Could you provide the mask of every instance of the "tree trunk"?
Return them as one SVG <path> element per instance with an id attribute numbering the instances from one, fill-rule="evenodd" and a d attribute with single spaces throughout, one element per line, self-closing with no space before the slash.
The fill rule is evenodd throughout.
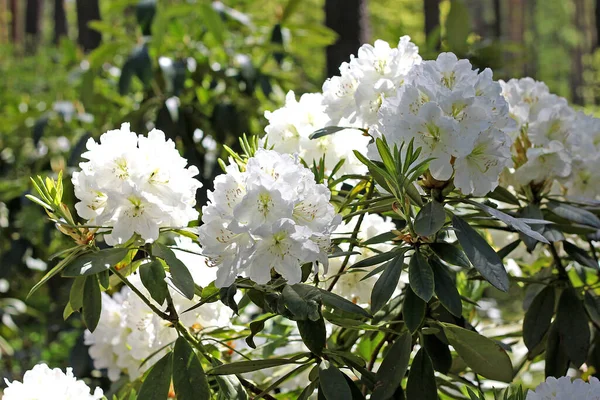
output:
<path id="1" fill-rule="evenodd" d="M 424 0 L 424 11 L 425 23 L 424 25 L 427 43 L 432 44 L 439 50 L 441 45 L 440 16 L 440 9 L 439 11 L 440 0 Z"/>
<path id="2" fill-rule="evenodd" d="M 487 7 L 487 2 L 480 0 L 471 0 L 466 3 L 470 10 L 470 14 L 472 15 L 473 27 L 475 33 L 479 36 L 484 39 L 488 37 L 488 33 L 489 27 L 487 22 L 485 18 Z"/>
<path id="3" fill-rule="evenodd" d="M 500 39 L 502 34 L 502 14 L 501 1 L 499 0 L 493 0 L 494 12 L 494 18 L 495 16 L 494 25 L 494 36 L 496 39 Z"/>
<path id="4" fill-rule="evenodd" d="M 54 0 L 54 43 L 58 44 L 61 38 L 68 35 L 68 27 L 64 5 L 64 0 Z"/>
<path id="5" fill-rule="evenodd" d="M 10 31 L 11 39 L 13 44 L 18 45 L 22 42 L 22 27 L 21 20 L 20 16 L 21 16 L 19 5 L 19 0 L 10 0 L 11 25 L 11 33 Z"/>
<path id="6" fill-rule="evenodd" d="M 27 0 L 25 17 L 26 49 L 27 52 L 32 53 L 36 50 L 40 39 L 41 29 L 41 21 L 43 0 Z"/>
<path id="7" fill-rule="evenodd" d="M 524 45 L 524 23 L 525 13 L 524 0 L 509 0 L 508 9 L 508 39 L 513 43 L 519 45 Z M 529 55 L 525 49 L 523 49 L 523 53 L 515 58 L 514 54 L 509 58 L 512 64 L 513 74 L 516 78 L 523 76 L 526 72 L 526 63 L 525 61 Z"/>
<path id="8" fill-rule="evenodd" d="M 572 60 L 570 77 L 571 79 L 571 99 L 574 104 L 583 105 L 583 97 L 581 91 L 583 87 L 583 71 L 584 73 L 583 58 L 584 50 L 586 47 L 586 38 L 583 32 L 585 25 L 585 7 L 584 0 L 574 0 L 575 7 L 574 18 L 574 24 L 577 29 L 578 27 L 578 40 L 572 52 Z"/>
<path id="9" fill-rule="evenodd" d="M 594 4 L 595 4 L 594 12 L 595 18 L 595 48 L 599 48 L 600 46 L 600 0 L 595 0 Z"/>
<path id="10" fill-rule="evenodd" d="M 78 42 L 85 52 L 88 52 L 98 47 L 101 41 L 101 35 L 99 32 L 88 27 L 88 22 L 95 20 L 100 20 L 100 12 L 98 0 L 76 0 L 77 15 L 78 21 Z"/>
<path id="11" fill-rule="evenodd" d="M 357 53 L 358 48 L 369 40 L 369 28 L 367 6 L 367 0 L 325 0 L 325 25 L 337 33 L 338 37 L 337 41 L 326 49 L 327 68 L 326 72 L 328 77 L 339 75 L 339 68 L 342 62 L 349 60 L 350 55 Z"/>

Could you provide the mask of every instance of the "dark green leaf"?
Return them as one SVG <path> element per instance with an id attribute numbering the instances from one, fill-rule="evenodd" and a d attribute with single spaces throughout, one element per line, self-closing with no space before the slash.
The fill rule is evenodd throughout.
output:
<path id="1" fill-rule="evenodd" d="M 320 388 L 326 400 L 347 400 L 352 399 L 352 395 L 351 390 L 346 381 L 342 372 L 334 366 L 323 360 L 319 366 L 319 374 Z"/>
<path id="2" fill-rule="evenodd" d="M 173 383 L 176 395 L 178 400 L 211 400 L 211 394 L 207 379 L 200 361 L 189 344 L 183 337 L 179 337 L 175 344 L 173 355 Z"/>
<path id="3" fill-rule="evenodd" d="M 432 269 L 427 260 L 419 251 L 415 251 L 409 263 L 409 279 L 410 285 L 414 292 L 418 296 L 426 302 L 430 300 L 433 295 L 435 287 L 434 280 L 434 275 Z"/>
<path id="4" fill-rule="evenodd" d="M 247 400 L 248 396 L 246 391 L 239 380 L 236 376 L 214 376 L 219 388 L 217 400 Z"/>
<path id="5" fill-rule="evenodd" d="M 403 255 L 395 257 L 388 265 L 374 285 L 371 295 L 371 312 L 375 313 L 381 309 L 387 302 L 390 298 L 397 286 L 404 263 L 403 260 Z"/>
<path id="6" fill-rule="evenodd" d="M 223 304 L 227 306 L 231 309 L 237 314 L 238 312 L 238 306 L 234 298 L 237 291 L 237 287 L 235 283 L 227 287 L 223 287 L 219 289 L 219 293 L 220 299 Z"/>
<path id="7" fill-rule="evenodd" d="M 472 264 L 486 280 L 498 289 L 506 292 L 509 287 L 509 281 L 508 276 L 500 258 L 490 245 L 472 228 L 463 220 L 455 215 L 452 220 L 456 235 L 461 245 Z"/>
<path id="8" fill-rule="evenodd" d="M 71 262 L 67 266 L 63 271 L 63 276 L 68 277 L 74 277 L 95 274 L 109 269 L 114 266 L 126 256 L 129 250 L 125 248 L 110 248 L 106 249 L 84 254 Z"/>
<path id="9" fill-rule="evenodd" d="M 414 225 L 415 233 L 421 236 L 430 236 L 438 232 L 444 225 L 446 217 L 443 204 L 433 200 L 423 206 L 415 218 Z"/>
<path id="10" fill-rule="evenodd" d="M 159 305 L 163 304 L 168 294 L 168 288 L 165 280 L 166 276 L 162 263 L 158 260 L 155 259 L 150 262 L 140 266 L 140 277 L 143 284 L 148 290 L 151 296 Z"/>
<path id="11" fill-rule="evenodd" d="M 462 314 L 462 303 L 460 295 L 456 287 L 456 284 L 452 278 L 446 266 L 439 262 L 439 261 L 432 257 L 433 258 L 428 259 L 434 274 L 435 288 L 435 292 L 438 298 L 444 307 L 454 315 L 459 318 Z"/>
<path id="12" fill-rule="evenodd" d="M 487 378 L 504 382 L 511 382 L 513 378 L 513 368 L 509 357 L 503 348 L 494 341 L 485 337 L 475 332 L 461 328 L 457 326 L 447 324 L 443 324 L 444 332 L 449 342 L 469 367 L 475 372 Z"/>
<path id="13" fill-rule="evenodd" d="M 351 268 L 367 267 L 371 266 L 376 265 L 389 260 L 393 258 L 398 255 L 397 252 L 391 251 L 389 252 L 377 254 L 368 258 L 361 260 L 354 264 Z"/>
<path id="14" fill-rule="evenodd" d="M 69 302 L 71 306 L 74 311 L 79 310 L 83 307 L 83 302 L 85 290 L 84 288 L 87 277 L 79 277 L 75 278 L 71 287 L 69 298 Z"/>
<path id="15" fill-rule="evenodd" d="M 254 342 L 254 337 L 260 332 L 264 329 L 265 323 L 267 320 L 272 318 L 277 315 L 269 313 L 264 315 L 263 315 L 251 322 L 249 326 L 251 332 L 249 336 L 245 340 L 246 342 L 251 348 L 256 349 L 256 346 Z"/>
<path id="16" fill-rule="evenodd" d="M 444 261 L 452 265 L 455 265 L 467 269 L 471 268 L 471 264 L 465 254 L 463 250 L 457 246 L 449 243 L 433 243 L 429 246 L 435 253 L 439 257 Z"/>
<path id="17" fill-rule="evenodd" d="M 570 258 L 583 266 L 598 270 L 599 266 L 597 262 L 589 256 L 589 255 L 586 251 L 567 241 L 563 241 L 563 248 Z"/>
<path id="18" fill-rule="evenodd" d="M 490 192 L 487 196 L 493 199 L 501 201 L 506 203 L 515 205 L 519 206 L 520 204 L 519 200 L 508 190 L 500 186 L 498 186 L 494 191 Z"/>
<path id="19" fill-rule="evenodd" d="M 168 397 L 173 369 L 173 353 L 169 352 L 154 365 L 146 377 L 139 391 L 138 399 L 151 400 L 164 400 Z"/>
<path id="20" fill-rule="evenodd" d="M 316 321 L 307 320 L 303 321 L 296 321 L 300 334 L 304 343 L 310 351 L 317 355 L 322 355 L 323 350 L 325 347 L 327 336 L 324 320 L 323 318 Z"/>
<path id="21" fill-rule="evenodd" d="M 590 332 L 587 315 L 584 306 L 573 288 L 567 288 L 562 292 L 558 305 L 556 320 L 557 328 L 561 339 L 561 343 L 566 354 L 576 367 L 578 368 L 585 362 L 590 345 Z"/>
<path id="22" fill-rule="evenodd" d="M 173 283 L 181 292 L 185 297 L 191 300 L 194 296 L 195 289 L 195 285 L 191 274 L 187 267 L 177 258 L 171 249 L 158 242 L 154 242 L 152 246 L 152 254 L 164 260 L 169 267 Z"/>
<path id="23" fill-rule="evenodd" d="M 497 253 L 500 258 L 503 259 L 506 257 L 513 251 L 518 247 L 522 240 L 518 239 L 501 248 Z"/>
<path id="24" fill-rule="evenodd" d="M 434 368 L 438 371 L 443 374 L 447 374 L 449 372 L 452 365 L 452 356 L 448 345 L 440 340 L 436 335 L 423 335 L 423 345 L 427 351 L 431 358 Z"/>
<path id="25" fill-rule="evenodd" d="M 310 140 L 311 139 L 317 139 L 325 136 L 330 135 L 342 130 L 347 129 L 351 129 L 353 128 L 334 126 L 328 126 L 321 129 L 319 129 L 309 135 Z"/>
<path id="26" fill-rule="evenodd" d="M 403 304 L 403 318 L 407 328 L 413 333 L 416 332 L 421 325 L 425 317 L 427 303 L 422 299 L 416 295 L 408 284 L 405 288 L 405 298 Z"/>
<path id="27" fill-rule="evenodd" d="M 283 289 L 281 298 L 286 307 L 294 316 L 296 320 L 304 320 L 309 319 L 313 321 L 320 319 L 320 306 L 319 302 L 321 299 L 320 292 L 315 288 L 308 285 L 286 285 Z"/>
<path id="28" fill-rule="evenodd" d="M 216 366 L 207 372 L 210 375 L 228 375 L 237 374 L 255 371 L 268 368 L 291 364 L 295 363 L 295 361 L 290 359 L 274 358 L 272 359 L 242 361 Z"/>
<path id="29" fill-rule="evenodd" d="M 101 292 L 98 280 L 94 274 L 90 276 L 87 276 L 84 285 L 84 290 L 82 306 L 83 306 L 83 318 L 87 328 L 92 332 L 96 329 L 99 321 L 102 309 L 102 303 Z"/>
<path id="30" fill-rule="evenodd" d="M 547 205 L 550 210 L 555 214 L 570 221 L 580 224 L 590 226 L 600 230 L 600 219 L 596 215 L 591 212 L 580 207 L 576 207 L 566 204 L 553 201 L 549 201 Z"/>
<path id="31" fill-rule="evenodd" d="M 566 375 L 570 362 L 568 357 L 564 349 L 565 345 L 563 340 L 570 340 L 567 338 L 561 338 L 558 329 L 558 323 L 556 320 L 552 324 L 549 330 L 546 346 L 545 367 L 545 376 L 552 376 L 558 378 Z"/>
<path id="32" fill-rule="evenodd" d="M 380 234 L 373 237 L 361 243 L 364 246 L 369 246 L 369 245 L 382 243 L 390 241 L 396 238 L 398 235 L 392 232 L 387 232 Z"/>
<path id="33" fill-rule="evenodd" d="M 600 298 L 593 293 L 593 292 L 589 290 L 585 292 L 584 299 L 584 306 L 587 311 L 591 321 L 593 321 L 596 325 L 600 326 Z"/>
<path id="34" fill-rule="evenodd" d="M 412 345 L 412 337 L 408 330 L 404 330 L 390 347 L 377 372 L 377 382 L 374 390 L 371 396 L 371 400 L 386 400 L 391 398 L 398 387 L 399 387 L 408 367 Z"/>
<path id="35" fill-rule="evenodd" d="M 415 356 L 411 365 L 406 388 L 406 394 L 407 400 L 438 400 L 437 387 L 435 379 L 435 375 L 431 359 L 422 347 Z"/>
<path id="36" fill-rule="evenodd" d="M 554 315 L 555 297 L 555 289 L 551 286 L 547 286 L 536 295 L 525 315 L 523 325 L 523 336 L 524 342 L 531 353 L 538 344 L 539 344 L 550 327 L 552 316 Z"/>
<path id="37" fill-rule="evenodd" d="M 320 290 L 322 302 L 326 305 L 342 311 L 358 315 L 369 318 L 373 317 L 365 310 L 361 307 L 342 297 L 330 292 L 323 289 L 318 289 Z"/>

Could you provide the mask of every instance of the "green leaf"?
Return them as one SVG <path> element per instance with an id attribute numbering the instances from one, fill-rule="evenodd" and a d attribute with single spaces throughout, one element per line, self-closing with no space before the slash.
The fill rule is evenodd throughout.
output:
<path id="1" fill-rule="evenodd" d="M 555 214 L 570 221 L 580 224 L 590 226 L 600 230 L 600 219 L 596 215 L 589 211 L 579 207 L 575 207 L 567 204 L 561 203 L 554 201 L 548 201 L 547 207 Z"/>
<path id="2" fill-rule="evenodd" d="M 468 37 L 471 32 L 471 23 L 469 11 L 467 7 L 462 0 L 453 0 L 451 3 L 451 7 L 446 20 L 446 40 L 450 50 L 456 53 L 460 56 L 464 56 L 468 51 Z"/>
<path id="3" fill-rule="evenodd" d="M 371 312 L 375 313 L 383 307 L 391 297 L 398 284 L 401 272 L 404 264 L 402 255 L 395 257 L 387 266 L 381 275 L 375 283 L 371 295 Z"/>
<path id="4" fill-rule="evenodd" d="M 349 386 L 344 377 L 344 374 L 337 368 L 326 361 L 322 361 L 319 367 L 319 379 L 321 391 L 326 400 L 345 400 L 352 399 L 352 394 Z"/>
<path id="5" fill-rule="evenodd" d="M 235 295 L 237 291 L 237 287 L 235 283 L 227 287 L 223 287 L 219 289 L 219 297 L 222 303 L 226 306 L 230 308 L 234 313 L 238 314 L 238 306 L 235 300 Z"/>
<path id="6" fill-rule="evenodd" d="M 429 263 L 433 271 L 435 286 L 435 292 L 442 305 L 452 314 L 460 318 L 462 314 L 462 303 L 460 295 L 456 287 L 456 284 L 452 278 L 446 266 L 441 263 L 433 257 L 429 259 Z"/>
<path id="7" fill-rule="evenodd" d="M 204 4 L 200 4 L 200 10 L 202 14 L 201 22 L 205 25 L 207 29 L 213 36 L 217 43 L 223 44 L 224 38 L 225 26 L 221 17 L 209 2 Z"/>
<path id="8" fill-rule="evenodd" d="M 109 248 L 107 249 L 101 250 L 84 254 L 78 257 L 67 265 L 63 272 L 63 276 L 70 277 L 84 276 L 98 273 L 109 269 L 114 266 L 126 256 L 129 250 L 125 248 Z"/>
<path id="9" fill-rule="evenodd" d="M 471 264 L 469 260 L 466 256 L 463 250 L 457 246 L 449 243 L 431 243 L 430 247 L 438 257 L 449 264 L 458 266 L 467 269 L 471 268 Z"/>
<path id="10" fill-rule="evenodd" d="M 316 288 L 306 285 L 286 285 L 283 289 L 281 298 L 287 309 L 299 320 L 304 320 L 308 319 L 315 321 L 321 318 L 319 313 L 320 309 L 319 301 L 321 300 L 320 292 Z"/>
<path id="11" fill-rule="evenodd" d="M 90 276 L 87 276 L 84 285 L 84 293 L 82 305 L 83 307 L 83 318 L 87 328 L 92 332 L 96 329 L 99 321 L 102 309 L 102 305 L 101 292 L 98 280 L 94 274 Z"/>
<path id="12" fill-rule="evenodd" d="M 391 398 L 398 387 L 399 387 L 408 367 L 412 346 L 412 337 L 408 330 L 404 330 L 390 347 L 377 372 L 377 382 L 374 390 L 371 396 L 370 400 L 386 400 Z"/>
<path id="13" fill-rule="evenodd" d="M 411 365 L 406 388 L 406 392 L 407 400 L 438 400 L 436 380 L 432 362 L 429 356 L 425 350 L 421 347 L 415 356 Z"/>
<path id="14" fill-rule="evenodd" d="M 74 279 L 70 292 L 69 297 L 69 302 L 71 306 L 74 311 L 79 310 L 83 307 L 83 302 L 85 291 L 85 283 L 88 277 L 78 277 Z"/>
<path id="15" fill-rule="evenodd" d="M 173 383 L 176 395 L 178 400 L 211 400 L 211 394 L 208 382 L 200 361 L 190 345 L 182 336 L 176 340 L 173 355 Z"/>
<path id="16" fill-rule="evenodd" d="M 427 305 L 426 302 L 414 293 L 410 286 L 405 286 L 405 297 L 402 310 L 403 314 L 403 318 L 407 328 L 413 333 L 416 332 L 421 325 L 425 317 Z"/>
<path id="17" fill-rule="evenodd" d="M 173 353 L 169 352 L 163 357 L 151 368 L 142 385 L 139 391 L 138 399 L 151 400 L 164 400 L 168 397 L 173 369 Z"/>
<path id="18" fill-rule="evenodd" d="M 553 314 L 554 316 L 555 296 L 555 289 L 551 286 L 547 286 L 536 295 L 525 315 L 523 323 L 523 336 L 524 342 L 531 353 L 534 349 L 539 344 L 550 327 Z"/>
<path id="19" fill-rule="evenodd" d="M 323 289 L 319 289 L 320 291 L 321 297 L 323 304 L 336 309 L 346 312 L 362 316 L 368 318 L 372 318 L 372 315 L 365 310 L 361 307 L 342 297 L 333 293 Z"/>
<path id="20" fill-rule="evenodd" d="M 375 236 L 361 243 L 361 245 L 366 246 L 383 243 L 394 240 L 398 236 L 396 233 L 392 232 L 385 232 L 383 233 Z"/>
<path id="21" fill-rule="evenodd" d="M 327 339 L 327 334 L 324 319 L 322 318 L 316 321 L 308 320 L 302 320 L 296 321 L 299 332 L 304 343 L 310 351 L 317 355 L 322 355 Z"/>
<path id="22" fill-rule="evenodd" d="M 506 292 L 509 287 L 509 279 L 501 259 L 489 244 L 472 228 L 464 220 L 457 216 L 453 216 L 452 221 L 456 235 L 461 245 L 472 264 L 487 281 L 500 290 Z"/>
<path id="23" fill-rule="evenodd" d="M 465 362 L 474 372 L 487 378 L 504 382 L 511 382 L 513 378 L 513 368 L 509 357 L 503 348 L 499 346 L 496 342 L 481 335 L 475 332 L 461 328 L 456 326 L 442 323 L 444 332 L 449 342 Z"/>
<path id="24" fill-rule="evenodd" d="M 497 251 L 498 256 L 502 259 L 506 257 L 513 251 L 518 247 L 521 242 L 521 238 L 516 240 L 508 244 Z"/>
<path id="25" fill-rule="evenodd" d="M 591 321 L 595 323 L 596 325 L 600 325 L 600 298 L 594 294 L 591 290 L 585 291 L 584 300 L 584 305 L 587 312 L 589 316 Z"/>
<path id="26" fill-rule="evenodd" d="M 564 349 L 565 345 L 564 341 L 570 339 L 566 338 L 561 338 L 561 334 L 559 332 L 558 323 L 556 320 L 550 327 L 546 344 L 545 369 L 545 376 L 552 376 L 558 378 L 565 376 L 570 364 L 570 361 Z"/>
<path id="27" fill-rule="evenodd" d="M 309 139 L 317 139 L 325 136 L 330 135 L 343 130 L 348 129 L 354 129 L 352 128 L 346 127 L 332 126 L 329 126 L 322 128 L 315 131 L 309 135 Z"/>
<path id="28" fill-rule="evenodd" d="M 391 252 L 380 253 L 365 259 L 363 259 L 354 264 L 351 268 L 367 267 L 379 264 L 392 259 L 393 258 L 398 255 L 396 251 L 389 251 Z"/>
<path id="29" fill-rule="evenodd" d="M 419 251 L 415 251 L 409 263 L 409 279 L 410 285 L 414 292 L 418 296 L 426 302 L 430 300 L 433 295 L 435 287 L 434 280 L 434 275 L 432 269 L 427 260 Z"/>
<path id="30" fill-rule="evenodd" d="M 256 349 L 256 345 L 254 342 L 254 337 L 260 332 L 264 329 L 265 323 L 267 320 L 272 318 L 276 316 L 276 314 L 268 313 L 259 317 L 250 323 L 249 326 L 251 332 L 249 336 L 245 340 L 246 342 L 251 348 Z"/>
<path id="31" fill-rule="evenodd" d="M 447 374 L 449 372 L 452 365 L 452 356 L 448 345 L 440 340 L 436 335 L 423 335 L 423 345 L 429 354 L 435 370 L 436 370 L 443 374 Z"/>
<path id="32" fill-rule="evenodd" d="M 274 358 L 272 359 L 242 361 L 216 366 L 207 372 L 210 375 L 230 375 L 256 371 L 258 370 L 296 363 L 297 362 L 291 359 Z"/>
<path id="33" fill-rule="evenodd" d="M 194 296 L 195 289 L 195 285 L 191 274 L 187 267 L 177 258 L 172 250 L 158 242 L 154 242 L 152 246 L 152 254 L 164 260 L 169 267 L 173 283 L 181 292 L 185 297 L 191 300 Z"/>
<path id="34" fill-rule="evenodd" d="M 246 391 L 239 380 L 236 376 L 215 376 L 215 379 L 219 387 L 217 400 L 247 400 L 248 396 Z"/>
<path id="35" fill-rule="evenodd" d="M 443 204 L 433 200 L 426 204 L 419 212 L 415 218 L 414 227 L 415 233 L 421 236 L 430 236 L 438 232 L 444 225 L 446 217 Z"/>
<path id="36" fill-rule="evenodd" d="M 588 324 L 588 319 L 582 302 L 573 288 L 567 288 L 562 293 L 559 301 L 556 318 L 556 322 L 559 334 L 565 340 L 561 341 L 564 351 L 573 364 L 578 368 L 586 361 L 590 345 L 590 330 Z"/>
<path id="37" fill-rule="evenodd" d="M 155 259 L 150 262 L 143 264 L 139 268 L 141 281 L 148 290 L 151 296 L 159 305 L 163 304 L 168 294 L 168 288 L 165 280 L 166 276 L 163 265 L 159 260 Z"/>
<path id="38" fill-rule="evenodd" d="M 600 267 L 596 261 L 590 257 L 588 253 L 584 250 L 569 242 L 565 240 L 563 243 L 563 248 L 570 258 L 585 267 L 588 267 L 593 269 L 598 270 Z"/>
<path id="39" fill-rule="evenodd" d="M 519 206 L 520 204 L 519 200 L 508 190 L 500 186 L 499 186 L 493 191 L 487 194 L 488 197 L 502 202 Z"/>

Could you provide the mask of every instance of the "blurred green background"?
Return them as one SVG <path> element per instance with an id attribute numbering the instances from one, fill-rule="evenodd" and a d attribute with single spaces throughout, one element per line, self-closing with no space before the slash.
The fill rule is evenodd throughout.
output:
<path id="1" fill-rule="evenodd" d="M 50 255 L 69 244 L 44 217 L 42 211 L 23 197 L 30 191 L 29 176 L 76 168 L 87 139 L 119 126 L 123 122 L 130 122 L 133 130 L 141 134 L 157 126 L 178 144 L 186 158 L 201 169 L 204 187 L 198 194 L 198 206 L 205 204 L 206 192 L 218 171 L 214 160 L 223 154 L 222 143 L 235 147 L 241 133 L 261 134 L 265 125 L 264 111 L 279 108 L 288 89 L 300 93 L 319 91 L 324 80 L 363 43 L 383 38 L 394 46 L 401 35 L 410 35 L 425 59 L 433 58 L 441 51 L 452 51 L 471 60 L 477 68 L 492 67 L 496 78 L 531 76 L 546 82 L 552 91 L 593 112 L 600 101 L 600 66 L 598 0 L 229 0 L 221 2 L 201 0 L 0 0 L 0 375 L 13 380 L 42 359 L 56 367 L 74 366 L 76 376 L 91 377 L 92 367 L 82 340 L 83 329 L 77 315 L 63 322 L 62 313 L 71 282 L 57 277 L 28 300 L 27 292 L 56 261 L 48 261 Z M 512 302 L 518 318 L 520 305 L 508 298 L 500 301 Z M 95 376 L 96 384 L 108 385 L 106 380 Z"/>

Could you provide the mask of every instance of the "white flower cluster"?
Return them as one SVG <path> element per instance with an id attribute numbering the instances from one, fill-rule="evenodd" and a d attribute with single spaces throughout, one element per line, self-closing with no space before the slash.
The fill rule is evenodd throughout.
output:
<path id="1" fill-rule="evenodd" d="M 565 376 L 559 378 L 549 377 L 533 391 L 529 391 L 525 400 L 570 400 L 574 399 L 581 400 L 600 400 L 600 382 L 596 377 L 591 377 L 589 382 L 585 382 L 581 379 L 577 379 L 572 381 L 570 377 Z"/>
<path id="2" fill-rule="evenodd" d="M 10 382 L 4 379 L 8 387 L 4 390 L 2 400 L 54 400 L 58 399 L 65 400 L 98 400 L 103 399 L 103 392 L 101 388 L 96 388 L 92 394 L 90 394 L 90 389 L 84 381 L 76 379 L 72 372 L 72 368 L 67 368 L 65 373 L 60 368 L 51 369 L 45 364 L 38 364 L 24 374 L 22 382 L 16 381 Z"/>
<path id="3" fill-rule="evenodd" d="M 310 135 L 317 130 L 329 125 L 329 119 L 322 104 L 323 96 L 319 93 L 311 93 L 303 94 L 297 102 L 294 92 L 290 91 L 286 96 L 285 106 L 272 112 L 265 112 L 265 116 L 270 124 L 265 128 L 267 145 L 280 153 L 297 154 L 310 166 L 314 162 L 319 163 L 321 157 L 325 156 L 325 169 L 330 172 L 341 159 L 346 159 L 338 174 L 361 174 L 367 171 L 366 167 L 356 158 L 353 152 L 354 149 L 364 149 L 370 140 L 367 136 L 363 136 L 361 131 L 349 129 L 316 139 L 310 139 Z"/>
<path id="4" fill-rule="evenodd" d="M 327 80 L 323 85 L 323 104 L 331 122 L 327 125 L 343 125 L 340 121 L 348 123 L 355 127 L 368 128 L 377 122 L 377 113 L 383 101 L 387 96 L 394 95 L 397 89 L 403 85 L 406 76 L 413 66 L 421 63 L 421 58 L 418 53 L 418 47 L 411 42 L 409 36 L 402 36 L 396 48 L 392 48 L 388 43 L 382 40 L 377 40 L 374 45 L 366 44 L 360 47 L 357 57 L 351 56 L 350 63 L 344 62 L 340 67 L 340 76 L 335 76 Z"/>
<path id="5" fill-rule="evenodd" d="M 179 337 L 176 331 L 170 324 L 159 317 L 134 293 L 129 288 L 125 287 L 112 296 L 102 293 L 102 310 L 99 324 L 94 332 L 85 331 L 85 344 L 89 346 L 89 353 L 96 369 L 106 369 L 109 379 L 113 381 L 118 380 L 122 372 L 126 373 L 131 381 L 138 378 L 167 352 L 167 346 Z M 199 302 L 198 296 L 192 300 L 186 299 L 175 290 L 169 289 L 181 321 L 186 327 L 198 330 L 216 327 L 224 327 L 229 325 L 230 311 L 220 302 L 207 303 L 189 312 L 181 313 Z M 201 248 L 186 238 L 180 238 L 177 246 L 182 250 L 174 250 L 177 257 L 187 265 L 206 265 L 206 258 L 192 253 L 199 253 Z M 214 270 L 205 266 L 190 269 L 196 284 L 205 287 L 215 279 Z M 128 279 L 148 298 L 149 294 L 136 274 Z M 149 361 L 140 366 L 142 362 L 156 352 Z"/>
<path id="6" fill-rule="evenodd" d="M 364 305 L 369 303 L 372 289 L 379 275 L 377 274 L 363 280 L 368 273 L 377 267 L 377 264 L 371 267 L 358 269 L 348 269 L 342 274 L 333 290 L 333 292 L 358 304 Z M 358 233 L 357 239 L 361 241 L 367 240 L 381 234 L 389 232 L 397 228 L 389 217 L 384 218 L 376 214 L 365 214 Z M 377 255 L 376 251 L 381 252 L 386 252 L 392 250 L 394 246 L 390 244 L 381 243 L 372 245 L 368 247 L 356 247 L 352 250 L 360 252 L 360 254 L 350 256 L 349 266 L 354 264 L 361 260 Z M 360 216 L 356 216 L 345 224 L 339 226 L 334 233 L 340 236 L 349 237 L 354 230 Z M 330 259 L 330 270 L 332 274 L 336 274 L 339 270 L 342 264 L 344 257 L 335 257 Z M 348 250 L 348 243 L 343 243 L 339 246 L 343 252 Z"/>
<path id="7" fill-rule="evenodd" d="M 313 173 L 301 165 L 297 157 L 268 150 L 259 149 L 253 157 L 249 159 L 243 171 L 233 161 L 227 168 L 226 173 L 217 177 L 214 182 L 215 191 L 209 192 L 209 204 L 203 208 L 202 220 L 204 224 L 199 228 L 199 240 L 203 247 L 203 252 L 218 269 L 216 285 L 222 287 L 232 285 L 237 275 L 243 274 L 261 285 L 271 280 L 271 268 L 280 274 L 291 284 L 300 282 L 301 276 L 301 264 L 319 262 L 327 266 L 327 251 L 330 245 L 330 234 L 340 221 L 330 202 L 330 191 L 325 185 L 316 184 Z"/>
<path id="8" fill-rule="evenodd" d="M 432 158 L 430 172 L 433 178 L 440 181 L 446 181 L 454 177 L 454 184 L 464 194 L 484 195 L 497 186 L 499 176 L 503 169 L 511 164 L 510 146 L 512 141 L 505 131 L 512 129 L 512 122 L 509 116 L 507 103 L 502 96 L 500 83 L 494 82 L 490 68 L 480 72 L 473 70 L 469 60 L 460 60 L 452 53 L 441 53 L 436 60 L 426 61 L 414 67 L 406 76 L 404 85 L 398 89 L 396 96 L 385 98 L 379 112 L 379 120 L 374 133 L 375 137 L 383 137 L 392 145 L 414 140 L 415 148 L 421 147 L 420 159 Z"/>
<path id="9" fill-rule="evenodd" d="M 198 169 L 193 166 L 186 168 L 187 161 L 181 157 L 172 140 L 165 140 L 164 132 L 154 129 L 146 137 L 137 135 L 129 130 L 129 124 L 124 123 L 120 129 L 108 131 L 101 136 L 98 144 L 91 137 L 87 143 L 87 151 L 81 156 L 89 161 L 79 164 L 82 170 L 73 174 L 72 181 L 74 185 L 76 197 L 80 200 L 75 206 L 79 216 L 87 220 L 90 225 L 112 226 L 112 231 L 104 236 L 106 243 L 112 245 L 124 243 L 137 233 L 148 243 L 158 239 L 160 227 L 183 227 L 199 216 L 194 208 L 196 191 L 202 184 L 194 178 L 198 173 Z"/>
<path id="10" fill-rule="evenodd" d="M 600 195 L 600 190 L 596 183 L 600 177 L 600 139 L 600 119 L 573 110 L 564 98 L 551 94 L 547 86 L 530 78 L 524 78 L 501 82 L 503 93 L 509 104 L 511 114 L 519 128 L 511 135 L 518 142 L 514 149 L 516 164 L 515 180 L 517 185 L 538 184 L 550 183 L 555 180 L 561 182 L 569 195 L 594 198 Z"/>

